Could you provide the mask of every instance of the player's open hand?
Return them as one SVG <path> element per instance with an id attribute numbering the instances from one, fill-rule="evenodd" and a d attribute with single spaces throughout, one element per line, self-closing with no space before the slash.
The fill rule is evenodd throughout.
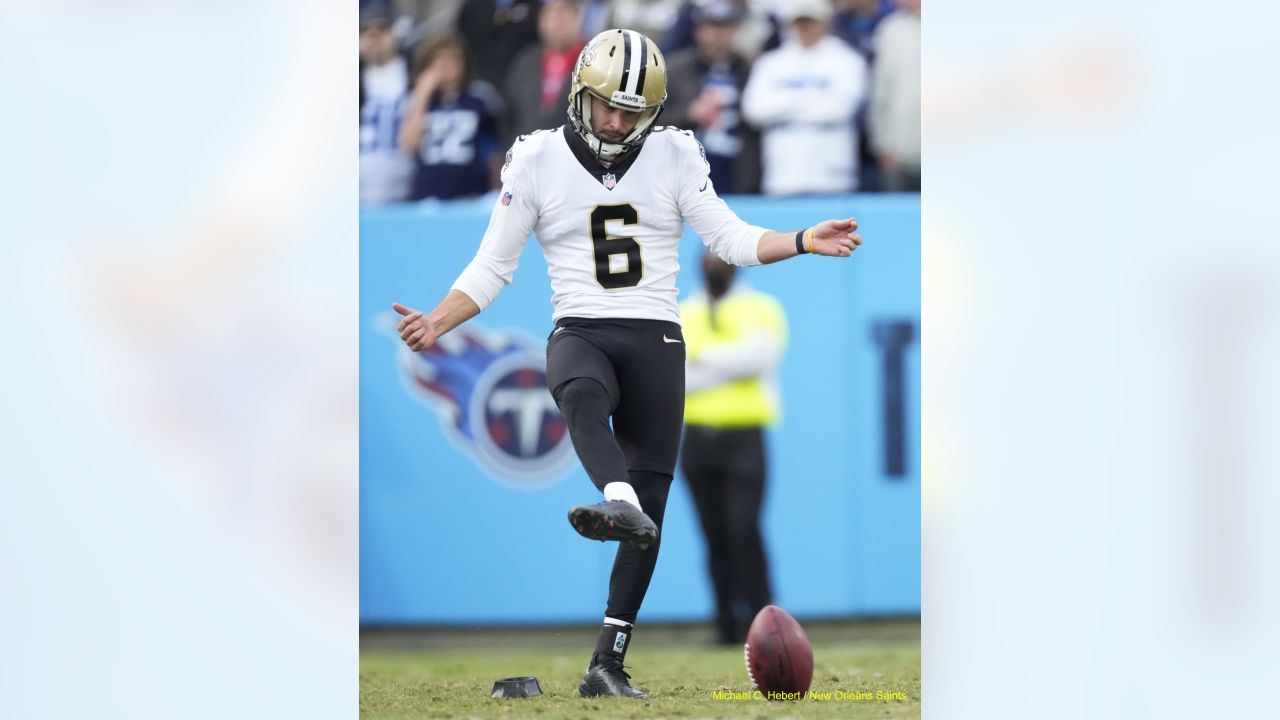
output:
<path id="1" fill-rule="evenodd" d="M 848 257 L 861 244 L 862 238 L 857 232 L 858 224 L 855 218 L 850 218 L 844 219 L 826 220 L 812 228 L 813 238 L 811 251 L 815 254 L 836 257 Z"/>
<path id="2" fill-rule="evenodd" d="M 393 310 L 403 316 L 398 326 L 398 331 L 401 338 L 412 351 L 416 352 L 428 349 L 433 346 L 438 337 L 438 333 L 433 323 L 423 313 L 397 303 L 393 303 Z"/>

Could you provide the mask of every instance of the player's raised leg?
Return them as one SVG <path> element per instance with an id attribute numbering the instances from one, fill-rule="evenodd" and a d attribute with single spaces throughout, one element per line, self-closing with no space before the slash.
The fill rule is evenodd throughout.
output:
<path id="1" fill-rule="evenodd" d="M 590 326 L 572 325 L 559 328 L 548 343 L 548 384 L 559 408 L 565 416 L 575 451 L 592 481 L 605 496 L 605 502 L 574 507 L 569 514 L 570 522 L 577 532 L 590 539 L 623 541 L 645 547 L 657 540 L 658 526 L 646 515 L 627 474 L 625 458 L 609 424 L 619 393 L 615 371 L 609 359 L 597 344 L 587 339 Z"/>

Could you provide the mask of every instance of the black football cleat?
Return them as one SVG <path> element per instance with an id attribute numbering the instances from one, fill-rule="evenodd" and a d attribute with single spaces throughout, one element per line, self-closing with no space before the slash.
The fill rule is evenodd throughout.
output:
<path id="1" fill-rule="evenodd" d="M 647 694 L 631 686 L 629 674 L 623 669 L 622 657 L 605 653 L 593 655 L 591 664 L 578 685 L 581 697 L 596 697 L 607 696 L 624 697 L 641 700 L 648 700 Z"/>
<path id="2" fill-rule="evenodd" d="M 604 541 L 613 540 L 630 543 L 643 550 L 656 541 L 658 536 L 657 526 L 647 515 L 626 501 L 614 500 L 592 505 L 577 506 L 569 512 L 569 521 L 577 532 L 588 539 Z"/>

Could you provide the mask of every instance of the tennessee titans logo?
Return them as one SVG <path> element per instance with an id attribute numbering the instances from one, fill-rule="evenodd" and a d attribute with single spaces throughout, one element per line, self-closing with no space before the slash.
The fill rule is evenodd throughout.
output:
<path id="1" fill-rule="evenodd" d="M 545 344 L 513 333 L 487 332 L 470 324 L 443 337 L 431 349 L 415 353 L 401 347 L 400 372 L 410 392 L 436 410 L 446 435 L 456 447 L 473 457 L 499 483 L 527 489 L 551 484 L 573 458 L 566 423 L 546 387 Z"/>

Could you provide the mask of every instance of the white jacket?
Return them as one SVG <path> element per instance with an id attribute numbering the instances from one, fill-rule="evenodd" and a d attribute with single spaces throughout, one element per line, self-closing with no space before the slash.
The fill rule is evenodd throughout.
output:
<path id="1" fill-rule="evenodd" d="M 865 96 L 867 85 L 867 66 L 861 56 L 838 38 L 827 36 L 812 47 L 806 48 L 793 41 L 763 55 L 757 60 L 744 92 L 742 109 L 745 120 L 762 129 L 763 191 L 771 195 L 810 193 L 826 194 L 852 192 L 857 188 L 857 133 L 853 118 Z"/>

